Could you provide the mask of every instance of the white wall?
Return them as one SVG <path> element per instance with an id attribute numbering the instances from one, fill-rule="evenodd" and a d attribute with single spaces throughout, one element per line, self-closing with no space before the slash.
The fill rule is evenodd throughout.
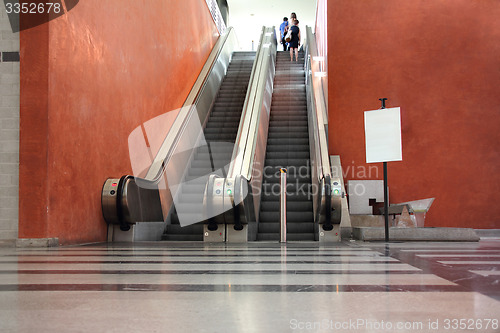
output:
<path id="1" fill-rule="evenodd" d="M 262 26 L 275 26 L 278 37 L 279 35 L 279 27 L 285 16 L 289 18 L 291 13 L 295 12 L 299 21 L 299 27 L 301 30 L 302 43 L 305 36 L 305 29 L 306 25 L 310 26 L 314 33 L 315 25 L 316 4 L 317 0 L 272 0 L 274 1 L 264 0 L 243 1 L 239 0 L 227 0 L 229 12 L 228 21 L 228 25 L 234 28 L 238 38 L 240 50 L 245 51 L 256 51 L 260 36 Z M 278 40 L 278 51 L 284 50 L 280 45 Z"/>
<path id="2" fill-rule="evenodd" d="M 2 53 L 0 59 L 0 241 L 15 239 L 18 237 L 18 220 L 19 178 L 19 98 L 20 94 L 19 89 L 20 83 L 19 62 L 3 61 L 5 56 L 4 52 L 19 52 L 19 33 L 13 33 L 11 29 L 8 17 L 5 12 L 3 4 L 0 4 L 0 52 Z"/>

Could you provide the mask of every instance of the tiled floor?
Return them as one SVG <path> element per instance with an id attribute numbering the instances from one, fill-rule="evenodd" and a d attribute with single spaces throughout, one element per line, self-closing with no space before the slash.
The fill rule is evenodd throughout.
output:
<path id="1" fill-rule="evenodd" d="M 202 243 L 146 243 L 131 245 L 96 245 L 50 249 L 0 249 L 0 332 L 291 332 L 500 332 L 500 240 L 489 240 L 476 243 L 373 243 L 347 242 L 332 246 L 320 246 L 316 243 L 288 243 L 285 247 L 275 243 L 251 243 L 247 245 L 206 245 Z"/>

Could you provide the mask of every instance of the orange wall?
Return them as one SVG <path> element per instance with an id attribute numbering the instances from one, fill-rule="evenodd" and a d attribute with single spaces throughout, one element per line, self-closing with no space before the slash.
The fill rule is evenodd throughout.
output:
<path id="1" fill-rule="evenodd" d="M 21 100 L 19 238 L 35 238 L 58 237 L 62 244 L 101 241 L 106 240 L 106 225 L 102 217 L 100 203 L 100 192 L 105 179 L 132 173 L 127 143 L 128 135 L 143 122 L 181 106 L 218 37 L 218 33 L 204 0 L 175 0 L 153 1 L 119 0 L 84 0 L 65 15 L 46 24 L 21 32 Z"/>
<path id="2" fill-rule="evenodd" d="M 326 57 L 328 44 L 327 41 L 328 34 L 327 33 L 328 22 L 327 9 L 327 0 L 317 0 L 316 16 L 316 20 L 314 33 L 315 33 L 317 47 L 318 49 L 318 56 Z"/>
<path id="3" fill-rule="evenodd" d="M 328 65 L 327 59 L 328 51 L 328 28 L 327 5 L 327 0 L 317 0 L 315 31 L 314 30 L 318 52 L 318 56 L 323 57 L 324 61 L 319 63 L 319 70 L 323 72 L 328 72 L 327 64 Z M 326 77 L 321 77 L 322 83 L 323 92 L 326 98 L 328 98 L 328 81 Z"/>
<path id="4" fill-rule="evenodd" d="M 500 197 L 499 193 L 500 137 L 500 42 L 500 8 L 498 0 L 414 0 L 410 1 L 392 0 L 328 0 L 329 131 L 330 152 L 341 156 L 347 179 L 383 179 L 382 166 L 370 176 L 360 173 L 365 165 L 363 111 L 380 108 L 379 98 L 388 97 L 387 107 L 401 106 L 403 150 L 403 162 L 389 162 L 388 173 L 391 203 L 395 203 L 432 197 L 436 198 L 426 218 L 426 226 L 472 227 L 477 228 L 500 228 Z"/>

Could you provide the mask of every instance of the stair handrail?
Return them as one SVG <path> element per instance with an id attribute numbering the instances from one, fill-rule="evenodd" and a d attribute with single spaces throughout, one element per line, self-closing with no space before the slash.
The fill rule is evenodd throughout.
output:
<path id="1" fill-rule="evenodd" d="M 227 179 L 221 182 L 220 177 L 214 176 L 209 178 L 204 195 L 204 208 L 213 223 L 230 225 L 234 226 L 226 228 L 226 238 L 231 241 L 234 232 L 242 232 L 248 236 L 244 239 L 254 240 L 256 236 L 261 189 L 262 173 L 253 165 L 264 165 L 265 155 L 274 77 L 277 43 L 275 27 L 272 27 L 263 27 L 243 107 L 238 130 L 228 171 L 223 177 Z M 215 181 L 224 186 L 224 190 L 214 191 Z"/>
<path id="2" fill-rule="evenodd" d="M 238 156 L 239 151 L 245 147 L 245 142 L 242 141 L 243 132 L 248 130 L 244 127 L 249 123 L 249 120 L 252 116 L 248 107 L 253 92 L 256 88 L 257 80 L 255 80 L 256 73 L 260 63 L 262 46 L 266 30 L 266 26 L 262 26 L 254 61 L 252 67 L 251 73 L 248 86 L 246 92 L 245 100 L 243 106 L 238 128 L 231 159 L 231 162 L 235 160 Z"/>
<path id="3" fill-rule="evenodd" d="M 225 48 L 229 44 L 237 44 L 236 34 L 233 28 L 229 27 L 224 34 L 219 37 L 207 59 L 199 75 L 179 112 L 174 121 L 156 155 L 144 179 L 155 182 L 160 180 L 164 169 L 172 157 L 176 147 L 186 127 L 188 121 L 198 109 L 195 107 L 198 103 L 201 95 L 207 85 L 209 75 L 217 64 L 218 60 Z"/>
<path id="4" fill-rule="evenodd" d="M 198 123 L 198 129 L 206 118 L 219 88 L 231 58 L 232 53 L 237 47 L 237 41 L 234 29 L 230 27 L 216 41 L 186 99 L 164 139 L 162 144 L 150 166 L 144 178 L 127 175 L 120 178 L 109 178 L 105 181 L 101 195 L 101 204 L 104 218 L 108 224 L 120 224 L 122 230 L 130 230 L 129 224 L 137 222 L 136 216 L 143 216 L 145 212 L 152 212 L 146 216 L 155 216 L 151 221 L 163 220 L 172 206 L 172 194 L 169 187 L 167 187 L 166 170 L 175 161 L 175 167 L 180 172 L 174 172 L 172 184 L 182 178 L 182 172 L 185 172 L 185 158 L 180 160 L 173 157 L 177 148 L 181 148 L 187 133 L 192 135 L 190 125 Z M 137 200 L 142 196 L 152 196 L 156 199 L 154 203 L 147 200 Z M 196 133 L 190 139 L 199 141 L 202 137 L 203 132 Z"/>
<path id="5" fill-rule="evenodd" d="M 310 150 L 311 174 L 313 185 L 317 185 L 317 190 L 313 194 L 313 204 L 314 218 L 315 222 L 322 225 L 322 231 L 333 231 L 333 224 L 340 224 L 341 218 L 341 214 L 343 190 L 341 186 L 341 182 L 337 175 L 332 175 L 328 146 L 328 118 L 327 105 L 324 92 L 322 85 L 322 77 L 327 76 L 321 70 L 319 63 L 325 60 L 318 56 L 318 51 L 315 38 L 310 27 L 306 26 L 305 61 L 306 59 L 306 88 L 308 104 L 308 113 L 310 117 L 309 125 L 310 137 Z"/>
<path id="6" fill-rule="evenodd" d="M 319 56 L 315 38 L 310 27 L 306 25 L 306 48 L 305 52 L 306 62 L 306 87 L 309 83 L 312 89 L 310 89 L 309 94 L 313 118 L 314 120 L 312 125 L 315 139 L 314 143 L 317 155 L 316 161 L 317 163 L 316 167 L 318 176 L 320 179 L 331 175 L 330 160 L 329 160 L 327 128 L 328 124 L 326 102 L 321 83 L 321 78 L 323 73 L 319 70 L 319 61 L 314 59 Z"/>
<path id="7" fill-rule="evenodd" d="M 241 174 L 246 180 L 250 181 L 252 177 L 253 165 L 256 159 L 255 152 L 259 137 L 259 133 L 258 128 L 261 121 L 262 112 L 266 111 L 269 116 L 273 86 L 277 43 L 275 27 L 263 27 L 257 55 L 252 74 L 250 86 L 249 86 L 243 110 L 244 117 L 242 116 L 229 169 L 228 178 L 234 177 Z M 267 140 L 267 136 L 263 140 Z"/>

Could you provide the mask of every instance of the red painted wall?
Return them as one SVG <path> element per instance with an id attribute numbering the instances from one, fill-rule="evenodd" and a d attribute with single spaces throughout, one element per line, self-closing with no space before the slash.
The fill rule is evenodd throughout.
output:
<path id="1" fill-rule="evenodd" d="M 61 244 L 102 241 L 106 239 L 106 225 L 102 217 L 100 205 L 100 192 L 105 179 L 132 173 L 127 142 L 128 136 L 135 128 L 151 118 L 181 107 L 219 35 L 204 0 L 175 0 L 153 1 L 119 0 L 84 0 L 65 15 L 46 24 L 21 32 L 21 100 L 19 238 L 35 238 L 58 237 Z"/>
<path id="2" fill-rule="evenodd" d="M 327 0 L 317 0 L 315 30 L 314 30 L 318 52 L 318 56 L 323 57 L 323 61 L 319 62 L 319 69 L 320 71 L 328 73 L 328 64 L 327 60 L 328 50 L 328 23 Z M 328 81 L 327 77 L 321 77 L 323 92 L 326 98 L 328 98 Z"/>
<path id="3" fill-rule="evenodd" d="M 388 97 L 388 107 L 401 106 L 403 150 L 403 162 L 390 162 L 388 170 L 391 203 L 395 203 L 432 197 L 436 198 L 426 218 L 426 226 L 470 227 L 479 228 L 500 228 L 500 197 L 498 187 L 500 183 L 498 168 L 500 164 L 500 92 L 500 3 L 496 0 L 414 0 L 410 1 L 392 0 L 328 0 L 328 35 L 330 152 L 341 156 L 347 179 L 383 179 L 382 166 L 378 167 L 378 176 L 372 169 L 372 175 L 359 173 L 365 165 L 363 111 L 380 108 L 379 98 Z"/>

